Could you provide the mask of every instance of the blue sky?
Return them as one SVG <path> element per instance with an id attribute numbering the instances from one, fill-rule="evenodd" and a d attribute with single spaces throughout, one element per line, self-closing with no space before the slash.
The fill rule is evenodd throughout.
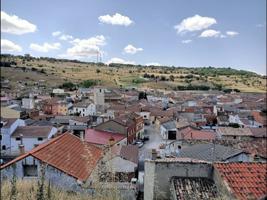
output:
<path id="1" fill-rule="evenodd" d="M 1 53 L 23 54 L 28 53 L 34 56 L 43 56 L 84 60 L 89 61 L 96 61 L 96 54 L 101 53 L 102 61 L 108 63 L 113 62 L 143 64 L 158 64 L 172 66 L 199 67 L 207 66 L 222 67 L 228 67 L 253 71 L 266 75 L 266 0 L 225 0 L 221 1 L 207 0 L 145 0 L 118 0 L 114 1 L 102 0 L 77 0 L 73 1 L 53 0 L 39 1 L 29 0 L 25 1 L 17 0 L 1 0 Z"/>

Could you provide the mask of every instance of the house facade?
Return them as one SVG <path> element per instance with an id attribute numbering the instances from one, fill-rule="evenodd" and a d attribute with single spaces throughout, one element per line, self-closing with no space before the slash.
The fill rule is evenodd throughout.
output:
<path id="1" fill-rule="evenodd" d="M 11 147 L 11 136 L 16 129 L 21 126 L 25 126 L 25 124 L 24 120 L 11 118 L 2 118 L 1 121 L 2 126 L 1 129 L 1 151 L 3 152 L 10 151 Z"/>

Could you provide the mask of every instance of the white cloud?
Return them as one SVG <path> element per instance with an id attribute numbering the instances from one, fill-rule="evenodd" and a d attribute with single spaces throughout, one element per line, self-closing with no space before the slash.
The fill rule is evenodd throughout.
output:
<path id="1" fill-rule="evenodd" d="M 229 36 L 235 36 L 239 34 L 238 32 L 232 31 L 228 31 L 225 33 Z"/>
<path id="2" fill-rule="evenodd" d="M 124 48 L 124 52 L 130 54 L 135 54 L 140 51 L 144 51 L 143 50 L 142 48 L 137 48 L 130 44 L 128 45 Z"/>
<path id="3" fill-rule="evenodd" d="M 207 28 L 214 24 L 217 24 L 216 19 L 209 17 L 204 17 L 197 15 L 195 15 L 195 16 L 187 18 L 182 20 L 182 22 L 174 27 L 177 31 L 177 33 L 182 33 L 196 31 L 202 30 Z"/>
<path id="4" fill-rule="evenodd" d="M 3 11 L 1 11 L 1 32 L 9 33 L 12 34 L 21 35 L 26 33 L 35 32 L 37 29 L 36 25 L 35 25 L 31 23 L 26 20 L 22 19 L 15 15 L 9 15 Z"/>
<path id="5" fill-rule="evenodd" d="M 5 39 L 1 39 L 1 51 L 4 52 L 20 52 L 22 51 L 22 47 L 16 44 L 9 40 Z"/>
<path id="6" fill-rule="evenodd" d="M 262 28 L 266 25 L 264 24 L 257 24 L 256 27 L 261 28 Z"/>
<path id="7" fill-rule="evenodd" d="M 144 65 L 149 66 L 160 66 L 162 64 L 155 62 L 149 62 L 151 63 L 147 63 Z"/>
<path id="8" fill-rule="evenodd" d="M 131 25 L 133 22 L 128 16 L 124 16 L 118 13 L 117 13 L 112 16 L 108 15 L 99 16 L 98 18 L 100 22 L 108 24 L 116 25 L 120 25 L 127 26 Z"/>
<path id="9" fill-rule="evenodd" d="M 182 40 L 183 45 L 184 44 L 187 44 L 192 42 L 192 40 L 188 39 L 190 40 Z"/>
<path id="10" fill-rule="evenodd" d="M 52 32 L 52 36 L 54 36 L 55 37 L 60 35 L 61 33 L 61 31 L 54 31 L 56 32 Z"/>
<path id="11" fill-rule="evenodd" d="M 208 30 L 203 31 L 199 37 L 205 37 L 203 38 L 210 37 L 219 37 L 220 35 L 220 31 L 217 31 L 215 30 L 210 29 Z"/>
<path id="12" fill-rule="evenodd" d="M 45 43 L 42 45 L 37 44 L 35 43 L 31 43 L 30 45 L 30 49 L 31 49 L 35 51 L 42 52 L 47 52 L 51 50 L 56 50 L 60 49 L 61 45 L 60 43 L 56 43 L 48 44 L 50 43 Z"/>
<path id="13" fill-rule="evenodd" d="M 78 38 L 71 41 L 70 43 L 73 44 L 73 47 L 67 49 L 66 54 L 62 54 L 61 56 L 68 57 L 72 57 L 79 58 L 92 56 L 102 52 L 101 51 L 100 46 L 104 46 L 106 44 L 105 39 L 106 38 L 102 35 L 100 35 L 86 39 L 80 39 Z"/>
<path id="14" fill-rule="evenodd" d="M 64 41 L 73 39 L 73 36 L 65 34 L 61 35 L 59 38 L 60 40 L 64 40 Z"/>
<path id="15" fill-rule="evenodd" d="M 120 58 L 113 57 L 115 58 L 111 58 L 108 62 L 107 60 L 106 64 L 114 63 L 125 64 L 135 64 L 135 62 L 133 61 L 126 61 Z"/>

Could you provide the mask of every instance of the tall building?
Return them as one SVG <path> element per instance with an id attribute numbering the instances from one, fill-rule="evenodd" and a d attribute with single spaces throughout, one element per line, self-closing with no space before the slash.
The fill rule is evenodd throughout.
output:
<path id="1" fill-rule="evenodd" d="M 105 89 L 100 87 L 95 87 L 94 90 L 94 101 L 95 105 L 99 105 L 104 106 L 105 104 Z"/>

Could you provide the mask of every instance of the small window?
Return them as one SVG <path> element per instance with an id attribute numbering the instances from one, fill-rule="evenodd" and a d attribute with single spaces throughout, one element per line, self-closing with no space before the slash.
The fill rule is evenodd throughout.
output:
<path id="1" fill-rule="evenodd" d="M 43 139 L 44 138 L 38 137 L 38 141 L 42 141 Z"/>
<path id="2" fill-rule="evenodd" d="M 24 176 L 32 177 L 36 177 L 38 176 L 37 165 L 23 165 L 23 170 Z"/>
<path id="3" fill-rule="evenodd" d="M 20 141 L 22 139 L 20 137 L 16 137 L 16 141 Z"/>
<path id="4" fill-rule="evenodd" d="M 0 134 L 0 142 L 2 139 L 2 134 Z"/>
<path id="5" fill-rule="evenodd" d="M 234 139 L 236 139 L 236 136 L 233 136 Z"/>
<path id="6" fill-rule="evenodd" d="M 34 144 L 34 148 L 35 147 L 39 146 L 39 144 Z"/>
<path id="7" fill-rule="evenodd" d="M 86 109 L 83 109 L 83 113 L 85 110 Z"/>
<path id="8" fill-rule="evenodd" d="M 99 88 L 100 94 L 102 92 L 101 88 L 100 90 Z"/>
<path id="9" fill-rule="evenodd" d="M 2 150 L 6 150 L 6 145 L 3 145 L 2 148 Z"/>

